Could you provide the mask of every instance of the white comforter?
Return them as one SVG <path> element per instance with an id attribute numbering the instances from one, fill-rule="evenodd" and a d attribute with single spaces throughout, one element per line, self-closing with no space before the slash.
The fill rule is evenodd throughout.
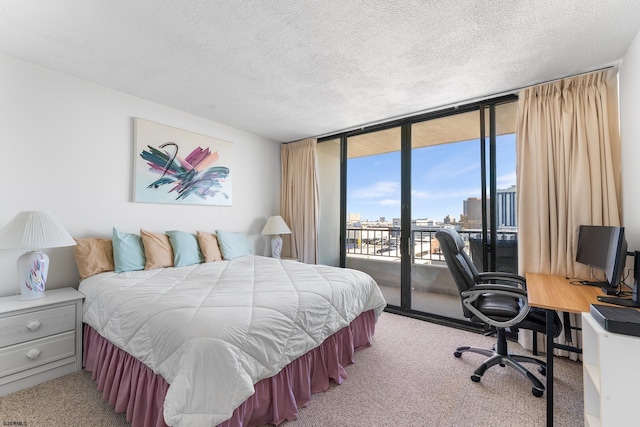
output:
<path id="1" fill-rule="evenodd" d="M 174 426 L 212 426 L 230 418 L 234 409 L 254 393 L 253 383 L 274 375 L 290 362 L 319 345 L 324 339 L 347 325 L 362 312 L 374 308 L 378 316 L 386 304 L 376 282 L 368 275 L 358 271 L 255 256 L 246 256 L 235 260 L 200 264 L 195 266 L 124 273 L 102 273 L 85 279 L 78 288 L 86 297 L 84 307 L 84 321 L 104 337 L 141 361 L 170 383 L 164 405 L 165 422 Z"/>

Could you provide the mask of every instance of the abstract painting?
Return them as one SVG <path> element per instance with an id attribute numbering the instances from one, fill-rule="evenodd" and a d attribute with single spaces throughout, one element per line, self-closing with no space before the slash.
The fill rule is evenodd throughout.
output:
<path id="1" fill-rule="evenodd" d="M 134 179 L 133 198 L 135 202 L 212 205 L 232 206 L 232 143 L 188 131 L 167 126 L 138 118 L 134 118 Z"/>

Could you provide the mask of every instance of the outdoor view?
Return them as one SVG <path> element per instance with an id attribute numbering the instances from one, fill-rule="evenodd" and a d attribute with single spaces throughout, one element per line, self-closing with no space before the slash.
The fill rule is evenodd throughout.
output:
<path id="1" fill-rule="evenodd" d="M 413 218 L 423 223 L 442 225 L 459 221 L 464 214 L 466 200 L 480 198 L 480 168 L 479 139 L 469 141 L 419 148 L 412 150 L 412 163 L 416 166 L 412 172 L 412 202 Z M 392 226 L 394 217 L 398 215 L 400 206 L 400 151 L 349 159 L 348 164 L 348 210 L 351 221 L 369 225 L 382 223 Z M 498 189 L 515 191 L 516 180 L 515 169 L 515 134 L 497 137 L 501 160 L 497 165 L 497 179 Z"/>
<path id="2" fill-rule="evenodd" d="M 456 116 L 419 123 L 412 125 L 411 173 L 411 240 L 410 244 L 411 270 L 411 309 L 453 318 L 463 318 L 457 291 L 445 264 L 435 235 L 436 231 L 444 227 L 454 228 L 460 232 L 475 265 L 481 270 L 483 265 L 482 226 L 480 122 L 478 110 Z M 378 282 L 389 304 L 400 306 L 400 281 L 401 170 L 400 127 L 353 137 L 347 139 L 347 235 L 346 244 L 347 266 L 368 272 Z M 516 167 L 515 120 L 510 121 L 516 106 L 507 103 L 507 107 L 495 109 L 498 114 L 502 113 L 502 121 L 498 120 L 495 171 L 497 193 L 496 204 L 497 222 L 496 262 L 498 270 L 517 272 Z"/>

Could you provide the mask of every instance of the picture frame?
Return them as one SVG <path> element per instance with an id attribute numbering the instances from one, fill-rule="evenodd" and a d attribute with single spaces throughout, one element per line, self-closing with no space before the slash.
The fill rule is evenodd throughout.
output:
<path id="1" fill-rule="evenodd" d="M 154 203 L 228 206 L 232 206 L 232 178 L 233 144 L 219 139 L 149 121 L 139 118 L 134 118 L 134 145 L 133 202 Z"/>

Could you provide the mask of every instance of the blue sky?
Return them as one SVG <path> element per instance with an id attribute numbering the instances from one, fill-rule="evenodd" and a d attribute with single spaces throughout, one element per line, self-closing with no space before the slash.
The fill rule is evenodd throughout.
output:
<path id="1" fill-rule="evenodd" d="M 480 151 L 478 139 L 474 140 L 414 149 L 412 153 L 412 218 L 427 218 L 442 221 L 445 216 L 451 214 L 458 220 L 463 208 L 463 201 L 469 197 L 480 197 Z M 349 213 L 360 213 L 362 220 L 376 220 L 381 217 L 385 217 L 387 221 L 400 217 L 400 151 L 379 155 L 349 159 L 347 169 L 347 208 Z M 498 188 L 505 188 L 516 184 L 515 134 L 497 137 L 497 174 Z"/>

